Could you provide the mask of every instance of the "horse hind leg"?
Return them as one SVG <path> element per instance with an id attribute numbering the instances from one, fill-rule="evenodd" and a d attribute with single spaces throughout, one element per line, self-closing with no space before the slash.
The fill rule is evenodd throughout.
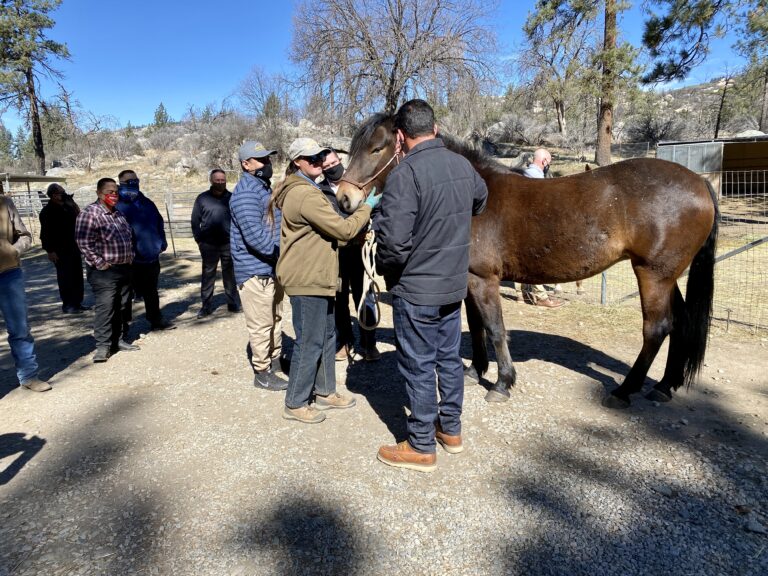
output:
<path id="1" fill-rule="evenodd" d="M 489 363 L 486 342 L 486 332 L 470 285 L 470 289 L 465 300 L 465 305 L 468 325 L 471 338 L 472 350 L 472 364 L 464 370 L 464 377 L 465 385 L 469 385 L 478 383 L 483 374 L 487 371 Z"/>
<path id="2" fill-rule="evenodd" d="M 670 342 L 665 371 L 662 380 L 645 396 L 649 400 L 660 402 L 669 402 L 672 398 L 672 390 L 678 388 L 682 383 L 684 379 L 685 356 L 683 351 L 686 316 L 685 302 L 679 289 L 676 284 L 674 293 L 673 312 L 673 328 L 670 334 Z"/>
<path id="3" fill-rule="evenodd" d="M 635 273 L 638 280 L 643 316 L 643 346 L 638 356 L 623 383 L 604 400 L 604 405 L 611 408 L 627 408 L 630 404 L 630 395 L 640 391 L 644 383 L 648 371 L 659 350 L 664 339 L 672 330 L 673 321 L 672 308 L 675 281 L 665 279 L 661 280 L 652 272 L 641 266 L 635 266 Z"/>

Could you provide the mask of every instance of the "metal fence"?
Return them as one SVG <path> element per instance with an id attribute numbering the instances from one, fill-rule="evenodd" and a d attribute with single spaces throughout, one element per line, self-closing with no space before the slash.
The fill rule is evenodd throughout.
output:
<path id="1" fill-rule="evenodd" d="M 736 325 L 741 326 L 756 334 L 766 335 L 768 329 L 768 171 L 725 171 L 706 175 L 720 191 L 719 207 L 720 211 L 718 249 L 718 259 L 715 270 L 714 318 L 727 326 Z M 583 284 L 584 298 L 588 301 L 598 302 L 608 305 L 639 305 L 636 278 L 629 262 L 625 261 L 614 266 L 599 276 L 585 280 Z M 687 277 L 683 276 L 678 282 L 684 295 Z M 564 289 L 566 293 L 577 291 L 574 285 L 565 285 Z"/>

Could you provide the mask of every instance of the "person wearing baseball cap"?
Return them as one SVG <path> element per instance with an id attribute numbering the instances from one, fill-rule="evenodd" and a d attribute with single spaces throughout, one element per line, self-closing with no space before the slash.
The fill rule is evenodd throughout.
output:
<path id="1" fill-rule="evenodd" d="M 240 146 L 238 153 L 243 172 L 232 193 L 230 201 L 231 222 L 230 233 L 230 246 L 236 282 L 249 335 L 249 358 L 255 375 L 254 384 L 257 388 L 273 391 L 286 390 L 287 382 L 277 374 L 282 372 L 281 362 L 282 344 L 282 304 L 284 293 L 276 281 L 275 268 L 279 253 L 281 215 L 280 210 L 270 208 L 272 167 L 271 157 L 277 151 L 266 148 L 260 141 L 248 140 Z"/>
<path id="2" fill-rule="evenodd" d="M 325 410 L 351 408 L 356 402 L 354 398 L 336 392 L 335 366 L 335 322 L 334 309 L 338 280 L 338 262 L 337 249 L 340 241 L 348 241 L 355 237 L 368 222 L 373 208 L 378 204 L 380 197 L 374 195 L 375 189 L 357 211 L 345 219 L 338 215 L 328 198 L 315 181 L 322 175 L 323 160 L 330 149 L 321 146 L 312 138 L 297 138 L 288 148 L 289 165 L 286 170 L 286 177 L 274 194 L 273 203 L 283 212 L 280 240 L 280 256 L 277 266 L 277 278 L 290 298 L 293 324 L 296 335 L 283 417 L 305 423 L 318 423 L 325 420 Z"/>

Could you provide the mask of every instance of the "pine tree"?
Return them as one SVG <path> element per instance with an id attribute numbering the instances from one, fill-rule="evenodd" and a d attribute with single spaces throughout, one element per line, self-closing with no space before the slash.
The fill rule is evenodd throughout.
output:
<path id="1" fill-rule="evenodd" d="M 169 125 L 172 121 L 163 103 L 161 102 L 155 111 L 154 116 L 154 126 L 159 128 Z"/>
<path id="2" fill-rule="evenodd" d="M 61 0 L 3 0 L 0 4 L 0 94 L 0 100 L 12 104 L 20 111 L 25 113 L 31 132 L 34 151 L 40 174 L 45 174 L 45 149 L 41 124 L 40 99 L 38 88 L 40 75 L 51 77 L 61 77 L 60 73 L 51 64 L 51 60 L 70 58 L 66 45 L 49 39 L 46 35 L 47 30 L 53 27 L 54 21 L 47 15 L 61 4 Z"/>

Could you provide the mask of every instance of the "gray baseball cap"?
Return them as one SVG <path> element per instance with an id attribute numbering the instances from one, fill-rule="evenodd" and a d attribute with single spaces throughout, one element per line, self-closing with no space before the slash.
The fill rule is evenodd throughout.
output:
<path id="1" fill-rule="evenodd" d="M 253 158 L 260 159 L 276 153 L 276 150 L 269 150 L 265 148 L 263 144 L 257 141 L 246 141 L 239 147 L 239 160 L 244 161 Z"/>
<path id="2" fill-rule="evenodd" d="M 290 144 L 288 151 L 288 158 L 292 161 L 302 156 L 307 157 L 314 156 L 323 152 L 329 152 L 332 150 L 327 147 L 321 147 L 313 138 L 297 138 Z"/>

